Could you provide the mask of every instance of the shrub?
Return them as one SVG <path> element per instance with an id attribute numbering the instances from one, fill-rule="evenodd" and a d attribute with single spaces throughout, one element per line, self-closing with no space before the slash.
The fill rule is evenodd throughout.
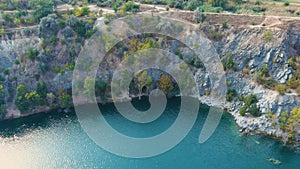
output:
<path id="1" fill-rule="evenodd" d="M 222 24 L 222 28 L 226 28 L 224 29 L 228 28 L 227 22 L 225 20 Z"/>
<path id="2" fill-rule="evenodd" d="M 3 14 L 2 17 L 5 21 L 6 22 L 13 22 L 13 19 L 11 15 L 9 14 Z"/>
<path id="3" fill-rule="evenodd" d="M 76 50 L 74 45 L 73 44 L 70 50 L 70 55 L 73 57 L 77 56 L 76 55 Z"/>
<path id="4" fill-rule="evenodd" d="M 3 87 L 0 83 L 0 105 L 5 103 L 5 92 Z"/>
<path id="5" fill-rule="evenodd" d="M 46 99 L 47 93 L 48 91 L 47 86 L 45 82 L 40 82 L 38 83 L 37 84 L 37 88 L 36 86 L 37 90 L 38 95 L 39 94 L 42 99 Z"/>
<path id="6" fill-rule="evenodd" d="M 31 0 L 29 4 L 32 7 L 33 11 L 32 13 L 36 20 L 38 21 L 42 18 L 48 15 L 49 14 L 53 13 L 53 8 L 54 4 L 53 1 L 45 0 Z"/>
<path id="7" fill-rule="evenodd" d="M 27 51 L 27 58 L 28 58 L 33 61 L 33 59 L 34 61 L 39 54 L 39 51 L 36 49 L 31 48 L 33 47 L 29 47 Z"/>
<path id="8" fill-rule="evenodd" d="M 21 64 L 20 63 L 20 61 L 19 60 L 15 60 L 14 64 L 15 63 L 17 65 Z"/>
<path id="9" fill-rule="evenodd" d="M 239 112 L 241 116 L 245 116 L 247 108 L 245 105 L 241 107 Z"/>
<path id="10" fill-rule="evenodd" d="M 160 89 L 166 94 L 172 90 L 173 90 L 174 87 L 170 77 L 169 75 L 162 75 L 159 80 L 158 84 L 157 84 Z"/>
<path id="11" fill-rule="evenodd" d="M 244 76 L 245 75 L 249 75 L 249 69 L 248 68 L 244 68 L 243 71 Z"/>
<path id="12" fill-rule="evenodd" d="M 280 95 L 284 95 L 286 90 L 287 90 L 286 86 L 282 84 L 276 84 L 275 87 L 276 91 L 278 91 Z"/>
<path id="13" fill-rule="evenodd" d="M 9 69 L 6 69 L 3 71 L 4 75 L 9 75 Z"/>
<path id="14" fill-rule="evenodd" d="M 40 35 L 46 39 L 51 37 L 50 36 L 56 35 L 59 29 L 59 23 L 58 18 L 56 14 L 51 14 L 46 17 L 42 18 L 40 22 Z"/>
<path id="15" fill-rule="evenodd" d="M 75 61 L 71 61 L 70 63 L 66 63 L 65 67 L 66 65 L 66 70 L 71 71 L 69 70 L 74 70 L 75 66 Z"/>
<path id="16" fill-rule="evenodd" d="M 258 101 L 256 96 L 257 95 L 252 94 L 248 95 L 245 99 L 244 97 L 244 102 L 245 104 L 241 107 L 240 111 L 240 115 L 244 116 L 247 112 L 251 114 L 253 116 L 257 117 L 261 115 L 261 114 L 258 107 L 257 108 L 256 104 Z"/>
<path id="17" fill-rule="evenodd" d="M 228 89 L 226 95 L 226 100 L 230 102 L 234 99 L 233 98 L 237 96 L 237 93 L 235 89 Z"/>
<path id="18" fill-rule="evenodd" d="M 289 6 L 291 4 L 287 1 L 285 1 L 284 4 L 284 6 Z"/>
<path id="19" fill-rule="evenodd" d="M 256 104 L 252 104 L 249 108 L 248 111 L 252 116 L 257 117 L 261 116 L 261 114 L 259 110 L 259 109 Z"/>
<path id="20" fill-rule="evenodd" d="M 271 41 L 273 38 L 273 32 L 270 30 L 266 30 L 263 35 L 262 38 L 263 40 L 267 41 Z"/>
<path id="21" fill-rule="evenodd" d="M 21 23 L 20 19 L 19 18 L 15 18 L 14 21 L 15 26 L 16 25 L 20 25 Z"/>
<path id="22" fill-rule="evenodd" d="M 72 107 L 71 96 L 67 93 L 62 93 L 60 97 L 59 96 L 60 100 L 60 106 L 63 108 L 71 108 Z"/>
<path id="23" fill-rule="evenodd" d="M 296 92 L 299 96 L 300 94 L 300 86 L 296 89 Z"/>

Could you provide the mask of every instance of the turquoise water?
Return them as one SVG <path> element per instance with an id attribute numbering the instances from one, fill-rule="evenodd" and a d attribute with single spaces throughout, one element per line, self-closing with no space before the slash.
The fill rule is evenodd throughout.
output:
<path id="1" fill-rule="evenodd" d="M 0 168 L 50 168 L 92 168 L 115 169 L 207 169 L 271 169 L 275 168 L 290 169 L 299 168 L 300 164 L 300 155 L 285 147 L 279 142 L 270 138 L 256 135 L 254 136 L 241 136 L 231 116 L 227 114 L 224 114 L 221 122 L 213 136 L 208 141 L 203 144 L 198 144 L 198 137 L 207 114 L 209 107 L 205 106 L 201 106 L 196 124 L 186 138 L 174 148 L 165 153 L 155 157 L 143 159 L 130 159 L 117 156 L 109 153 L 103 150 L 94 143 L 82 130 L 75 114 L 55 113 L 40 114 L 20 119 L 10 121 L 0 122 Z M 105 113 L 106 120 L 117 130 L 127 135 L 138 137 L 147 137 L 155 135 L 167 129 L 172 123 L 176 119 L 180 104 L 179 99 L 168 99 L 167 109 L 160 118 L 153 122 L 148 124 L 138 124 L 127 121 L 117 112 L 112 103 L 100 107 Z M 150 106 L 145 98 L 141 101 L 135 101 L 134 104 L 138 109 L 146 109 Z M 273 158 L 281 161 L 281 165 L 275 165 L 267 160 Z"/>

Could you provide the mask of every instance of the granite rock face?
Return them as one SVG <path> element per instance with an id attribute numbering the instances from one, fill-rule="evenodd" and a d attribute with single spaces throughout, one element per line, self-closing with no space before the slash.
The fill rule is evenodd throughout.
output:
<path id="1" fill-rule="evenodd" d="M 262 38 L 267 29 L 261 27 L 255 28 L 247 28 L 239 29 L 232 27 L 228 27 L 230 28 L 221 30 L 223 36 L 218 40 L 212 40 L 210 48 L 215 48 L 221 59 L 229 56 L 234 62 L 235 70 L 227 70 L 226 74 L 227 82 L 227 87 L 236 90 L 239 96 L 246 96 L 251 93 L 256 94 L 259 100 L 257 105 L 264 116 L 256 118 L 252 117 L 241 117 L 238 112 L 239 108 L 242 106 L 242 102 L 236 101 L 231 103 L 221 102 L 207 94 L 207 90 L 212 86 L 208 72 L 201 69 L 193 69 L 194 77 L 199 88 L 200 100 L 204 103 L 209 105 L 228 109 L 230 113 L 234 116 L 239 126 L 246 130 L 258 130 L 268 134 L 278 136 L 282 135 L 282 130 L 271 128 L 272 121 L 266 119 L 264 114 L 269 110 L 274 113 L 277 118 L 283 111 L 289 111 L 295 107 L 300 106 L 300 101 L 298 96 L 294 93 L 281 96 L 275 91 L 263 87 L 256 84 L 253 79 L 253 73 L 263 66 L 267 65 L 272 78 L 279 83 L 285 83 L 294 74 L 288 63 L 289 56 L 300 55 L 300 31 L 292 29 L 271 29 L 273 35 L 273 39 L 267 41 Z M 67 46 L 59 44 L 50 48 L 52 58 L 47 58 L 47 51 L 41 48 L 42 39 L 35 34 L 28 37 L 19 32 L 12 38 L 2 38 L 0 41 L 0 68 L 9 70 L 9 75 L 6 75 L 3 85 L 6 90 L 9 115 L 15 113 L 14 98 L 16 94 L 15 91 L 8 92 L 10 88 L 15 89 L 18 84 L 24 84 L 29 89 L 35 89 L 36 83 L 40 81 L 46 81 L 50 93 L 54 93 L 59 90 L 71 90 L 72 86 L 72 71 L 66 71 L 55 73 L 52 71 L 54 67 L 59 67 L 63 68 L 68 63 L 75 59 L 69 54 L 70 44 L 75 44 L 76 52 L 78 53 L 82 44 L 75 43 L 75 38 L 64 39 L 64 36 L 58 37 L 62 40 L 66 40 Z M 31 61 L 26 58 L 26 53 L 29 47 L 39 50 L 39 60 Z M 181 45 L 173 41 L 170 45 L 165 47 L 175 51 Z M 149 71 L 155 82 L 159 79 L 161 73 Z M 47 63 L 51 70 L 41 73 L 41 68 Z M 191 39 L 186 39 L 186 43 L 199 40 L 198 36 L 191 36 Z M 106 76 L 98 76 L 104 79 L 108 79 L 111 75 L 109 69 Z M 243 73 L 244 68 L 249 69 L 249 76 L 246 77 Z M 20 64 L 15 64 L 16 60 L 20 61 Z M 64 30 L 57 34 L 63 34 Z M 185 54 L 185 48 L 181 51 Z M 42 63 L 42 59 L 47 60 Z M 206 56 L 209 57 L 207 52 Z"/>

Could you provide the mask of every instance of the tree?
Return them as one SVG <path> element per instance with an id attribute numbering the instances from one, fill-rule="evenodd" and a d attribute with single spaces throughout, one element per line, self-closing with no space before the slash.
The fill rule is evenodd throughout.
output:
<path id="1" fill-rule="evenodd" d="M 5 104 L 0 104 L 0 119 L 4 119 L 2 118 L 5 117 L 6 113 L 7 113 L 6 106 Z"/>
<path id="2" fill-rule="evenodd" d="M 29 4 L 32 8 L 33 10 L 32 14 L 33 14 L 36 20 L 36 21 L 40 21 L 40 19 L 48 15 L 49 14 L 53 13 L 53 8 L 54 4 L 53 1 L 47 0 L 30 0 Z"/>
<path id="3" fill-rule="evenodd" d="M 87 77 L 85 80 L 84 85 L 84 89 L 85 89 L 84 93 L 86 94 L 89 99 L 91 99 L 95 94 L 95 79 L 93 78 Z"/>
<path id="4" fill-rule="evenodd" d="M 30 60 L 34 61 L 37 56 L 39 55 L 39 51 L 36 49 L 31 48 L 33 47 L 29 47 L 27 52 L 27 56 Z"/>
<path id="5" fill-rule="evenodd" d="M 226 5 L 227 1 L 228 0 L 208 0 L 208 4 L 209 2 L 212 6 L 217 7 L 224 7 Z"/>
<path id="6" fill-rule="evenodd" d="M 72 107 L 71 98 L 71 96 L 67 93 L 62 93 L 62 95 L 60 97 L 60 106 L 63 108 L 67 108 L 67 109 Z"/>
<path id="7" fill-rule="evenodd" d="M 261 116 L 261 114 L 259 110 L 259 109 L 256 104 L 252 104 L 249 108 L 248 111 L 252 116 L 257 117 Z"/>
<path id="8" fill-rule="evenodd" d="M 199 23 L 202 22 L 200 23 L 204 22 L 205 18 L 206 20 L 206 15 L 203 13 L 201 9 L 198 9 L 194 11 L 193 17 L 193 21 L 197 23 Z"/>
<path id="9" fill-rule="evenodd" d="M 37 92 L 40 96 L 42 99 L 46 99 L 48 90 L 47 87 L 46 83 L 44 82 L 39 82 L 37 85 Z"/>
<path id="10" fill-rule="evenodd" d="M 32 91 L 25 94 L 26 103 L 27 101 L 28 105 L 26 105 L 30 108 L 34 108 L 34 107 L 42 104 L 42 99 L 39 94 L 35 91 Z"/>
<path id="11" fill-rule="evenodd" d="M 5 103 L 5 92 L 3 87 L 0 83 L 0 105 Z"/>
<path id="12" fill-rule="evenodd" d="M 25 97 L 25 95 L 27 92 L 27 91 L 26 87 L 22 84 L 20 84 L 19 86 L 18 84 L 17 91 L 17 97 L 15 103 L 16 107 L 22 112 L 20 113 L 27 111 L 28 109 L 27 101 Z"/>
<path id="13" fill-rule="evenodd" d="M 172 90 L 173 90 L 174 87 L 170 77 L 169 75 L 164 75 L 160 76 L 160 78 L 158 84 L 157 84 L 160 89 L 166 94 Z"/>
<path id="14" fill-rule="evenodd" d="M 233 98 L 237 96 L 237 93 L 235 89 L 229 89 L 226 94 L 226 100 L 230 102 L 234 99 Z"/>
<path id="15" fill-rule="evenodd" d="M 47 93 L 46 100 L 47 98 L 47 102 L 50 106 L 51 105 L 54 103 L 56 97 L 55 96 L 53 93 Z"/>
<path id="16" fill-rule="evenodd" d="M 42 18 L 40 21 L 40 35 L 45 38 L 49 38 L 53 35 L 55 36 L 57 33 L 59 29 L 59 23 L 58 18 L 56 14 L 51 14 L 46 17 Z"/>
<path id="17" fill-rule="evenodd" d="M 149 76 L 148 75 L 147 71 L 143 71 L 137 74 L 137 76 L 139 89 L 139 93 L 141 96 L 142 90 L 143 87 L 149 88 L 148 87 L 152 82 L 152 78 Z M 140 98 L 140 96 L 138 97 Z"/>
<path id="18" fill-rule="evenodd" d="M 11 15 L 9 14 L 3 14 L 2 16 L 5 21 L 10 23 L 13 22 L 13 19 Z"/>

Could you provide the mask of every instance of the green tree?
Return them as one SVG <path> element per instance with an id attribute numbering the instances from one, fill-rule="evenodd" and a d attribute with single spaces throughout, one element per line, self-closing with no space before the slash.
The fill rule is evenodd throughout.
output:
<path id="1" fill-rule="evenodd" d="M 170 77 L 169 75 L 164 75 L 160 76 L 160 78 L 158 84 L 157 84 L 160 89 L 165 93 L 166 93 L 166 94 L 172 90 L 173 90 L 174 87 Z"/>
<path id="2" fill-rule="evenodd" d="M 42 99 L 46 99 L 48 90 L 47 87 L 46 83 L 44 82 L 41 82 L 37 83 L 37 92 L 40 96 Z"/>
<path id="3" fill-rule="evenodd" d="M 4 104 L 0 104 L 0 119 L 3 119 L 5 116 L 7 112 L 6 107 L 6 105 Z"/>
<path id="4" fill-rule="evenodd" d="M 67 93 L 62 93 L 60 97 L 60 106 L 63 108 L 67 108 L 67 109 L 72 107 L 71 96 Z"/>
<path id="5" fill-rule="evenodd" d="M 30 6 L 32 7 L 33 11 L 32 13 L 36 20 L 36 21 L 40 21 L 40 19 L 48 15 L 49 14 L 53 13 L 53 8 L 54 4 L 53 1 L 47 0 L 30 0 L 29 3 Z"/>
<path id="6" fill-rule="evenodd" d="M 84 85 L 84 89 L 85 89 L 84 93 L 87 95 L 88 99 L 91 99 L 95 94 L 95 78 L 93 78 L 87 77 L 85 80 Z"/>
<path id="7" fill-rule="evenodd" d="M 35 91 L 32 91 L 25 94 L 26 103 L 27 101 L 28 105 L 26 105 L 30 108 L 35 108 L 33 107 L 38 106 L 42 104 L 42 99 L 39 94 Z"/>
<path id="8" fill-rule="evenodd" d="M 0 104 L 4 104 L 5 102 L 5 92 L 3 87 L 0 83 Z"/>
<path id="9" fill-rule="evenodd" d="M 235 89 L 228 89 L 227 93 L 226 94 L 226 100 L 230 102 L 234 99 L 233 98 L 237 96 L 237 93 Z"/>
<path id="10" fill-rule="evenodd" d="M 9 14 L 3 14 L 2 16 L 5 21 L 10 23 L 13 22 L 13 19 L 11 15 Z"/>
<path id="11" fill-rule="evenodd" d="M 29 47 L 27 52 L 27 56 L 30 60 L 34 61 L 39 54 L 39 51 L 36 49 L 31 48 L 33 47 Z"/>
<path id="12" fill-rule="evenodd" d="M 142 88 L 145 87 L 148 89 L 148 86 L 151 85 L 152 81 L 153 81 L 151 77 L 149 76 L 148 75 L 147 71 L 143 71 L 141 72 L 136 75 L 138 80 L 139 93 L 141 96 L 142 90 Z M 139 97 L 140 99 L 140 96 Z"/>
<path id="13" fill-rule="evenodd" d="M 223 7 L 227 4 L 227 0 L 207 0 L 209 4 L 210 4 L 215 7 Z"/>
<path id="14" fill-rule="evenodd" d="M 26 101 L 25 95 L 27 92 L 27 91 L 26 87 L 22 84 L 20 84 L 19 86 L 18 84 L 17 91 L 17 97 L 15 103 L 16 106 L 21 112 L 22 113 L 28 110 L 29 107 L 28 106 L 27 99 Z"/>

